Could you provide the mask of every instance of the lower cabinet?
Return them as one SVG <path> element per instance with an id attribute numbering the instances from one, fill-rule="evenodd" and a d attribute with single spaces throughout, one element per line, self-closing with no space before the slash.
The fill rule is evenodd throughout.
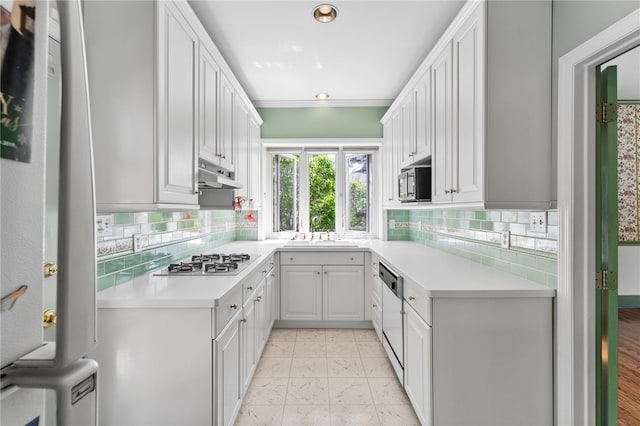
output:
<path id="1" fill-rule="evenodd" d="M 432 366 L 431 348 L 432 332 L 431 328 L 406 302 L 404 306 L 405 315 L 404 327 L 405 381 L 405 390 L 422 425 L 432 425 L 432 390 L 431 385 L 432 381 L 431 364 Z"/>
<path id="2" fill-rule="evenodd" d="M 241 363 L 243 346 L 241 328 L 243 312 L 239 311 L 231 320 L 220 334 L 214 341 L 215 365 L 215 410 L 216 424 L 225 426 L 231 424 L 240 408 L 244 388 L 241 376 L 242 367 Z"/>
<path id="3" fill-rule="evenodd" d="M 281 320 L 323 320 L 356 321 L 364 319 L 364 277 L 363 266 L 354 265 L 294 266 L 281 266 Z"/>
<path id="4" fill-rule="evenodd" d="M 322 266 L 282 266 L 280 271 L 281 277 L 281 320 L 322 320 Z"/>

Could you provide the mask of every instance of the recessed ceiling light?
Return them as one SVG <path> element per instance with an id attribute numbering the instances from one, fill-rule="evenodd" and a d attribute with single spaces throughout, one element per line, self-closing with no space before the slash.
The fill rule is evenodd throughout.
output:
<path id="1" fill-rule="evenodd" d="M 337 16 L 337 9 L 335 6 L 328 4 L 323 4 L 316 6 L 313 10 L 313 15 L 315 19 L 319 22 L 324 23 L 328 23 L 333 21 Z"/>
<path id="2" fill-rule="evenodd" d="M 315 98 L 320 100 L 324 100 L 329 99 L 330 95 L 327 93 L 319 93 L 315 95 Z"/>

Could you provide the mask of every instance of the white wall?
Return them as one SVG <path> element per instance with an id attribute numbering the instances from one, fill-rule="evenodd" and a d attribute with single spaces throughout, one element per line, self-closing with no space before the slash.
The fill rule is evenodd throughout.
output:
<path id="1" fill-rule="evenodd" d="M 619 295 L 640 295 L 640 247 L 636 246 L 620 246 L 618 250 L 619 258 L 619 264 L 618 291 Z"/>
<path id="2" fill-rule="evenodd" d="M 617 80 L 618 99 L 625 100 L 640 100 L 640 47 L 638 47 L 621 55 L 604 64 L 603 67 L 613 65 L 618 66 L 617 75 Z"/>
<path id="3" fill-rule="evenodd" d="M 553 0 L 553 8 L 552 85 L 552 180 L 552 199 L 556 199 L 557 174 L 557 111 L 558 59 L 570 51 L 632 12 L 640 8 L 640 0 Z"/>

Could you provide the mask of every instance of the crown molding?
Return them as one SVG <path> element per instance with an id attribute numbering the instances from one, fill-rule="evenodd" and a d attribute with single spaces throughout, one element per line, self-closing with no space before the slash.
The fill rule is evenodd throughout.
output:
<path id="1" fill-rule="evenodd" d="M 271 101 L 267 100 L 251 100 L 255 108 L 299 108 L 322 107 L 387 107 L 391 105 L 394 99 L 354 100 L 275 100 Z"/>

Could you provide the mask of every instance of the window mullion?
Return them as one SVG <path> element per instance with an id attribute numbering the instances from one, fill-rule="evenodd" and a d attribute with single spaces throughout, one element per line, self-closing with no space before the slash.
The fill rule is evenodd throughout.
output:
<path id="1" fill-rule="evenodd" d="M 310 231 L 309 224 L 309 197 L 310 193 L 309 188 L 309 166 L 308 153 L 303 150 L 300 154 L 300 170 L 299 168 L 300 177 L 299 186 L 300 184 L 299 192 L 300 196 L 299 203 L 300 212 L 299 213 L 299 218 L 300 222 L 299 227 L 299 232 L 307 233 Z"/>

